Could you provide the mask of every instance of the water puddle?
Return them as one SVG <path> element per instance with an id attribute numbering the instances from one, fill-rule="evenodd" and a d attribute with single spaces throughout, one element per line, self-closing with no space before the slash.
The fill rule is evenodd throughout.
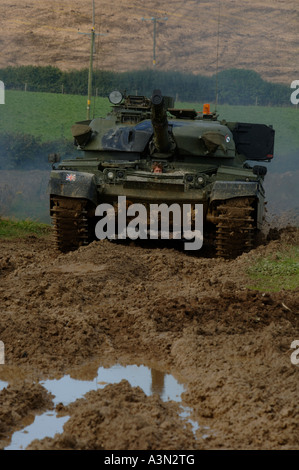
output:
<path id="1" fill-rule="evenodd" d="M 93 380 L 81 380 L 75 379 L 67 375 L 58 380 L 47 380 L 40 382 L 47 390 L 55 396 L 53 400 L 55 407 L 59 402 L 65 406 L 84 396 L 87 392 L 104 388 L 108 384 L 118 383 L 124 379 L 128 381 L 132 387 L 140 387 L 146 395 L 158 394 L 163 401 L 173 400 L 171 401 L 181 402 L 181 395 L 185 389 L 172 375 L 144 366 L 131 365 L 127 366 L 116 365 L 109 368 L 99 367 L 96 376 Z M 54 437 L 55 434 L 63 432 L 63 425 L 70 417 L 57 417 L 56 412 L 51 410 L 35 417 L 34 422 L 20 431 L 14 433 L 10 444 L 4 450 L 20 450 L 24 449 L 35 439 L 42 439 L 45 437 Z M 186 407 L 181 406 L 181 414 L 182 418 L 188 418 L 192 410 Z M 188 419 L 192 426 L 194 434 L 200 426 L 194 421 Z M 2 385 L 6 386 L 5 382 L 0 381 L 0 390 Z M 202 427 L 203 433 L 209 427 Z M 202 438 L 208 437 L 208 434 L 203 434 Z"/>
<path id="2" fill-rule="evenodd" d="M 0 381 L 0 391 L 8 386 L 8 383 L 1 380 Z"/>

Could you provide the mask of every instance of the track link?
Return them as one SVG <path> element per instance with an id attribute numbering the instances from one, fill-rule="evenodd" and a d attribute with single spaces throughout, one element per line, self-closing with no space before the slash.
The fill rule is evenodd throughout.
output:
<path id="1" fill-rule="evenodd" d="M 254 207 L 252 206 L 253 200 L 249 198 L 235 198 L 223 202 L 217 207 L 218 213 L 218 221 L 216 227 L 216 252 L 217 256 L 227 258 L 234 258 L 252 249 L 254 244 L 255 230 L 255 222 L 253 217 Z"/>
<path id="2" fill-rule="evenodd" d="M 55 248 L 62 252 L 74 251 L 81 246 L 86 245 L 90 242 L 90 232 L 88 214 L 88 201 L 84 199 L 57 197 L 59 196 L 51 196 L 50 203 L 50 214 L 52 219 L 54 239 Z"/>

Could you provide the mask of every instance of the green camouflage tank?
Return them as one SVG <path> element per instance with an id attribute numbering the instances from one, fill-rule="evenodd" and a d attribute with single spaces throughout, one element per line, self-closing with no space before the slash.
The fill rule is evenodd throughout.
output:
<path id="1" fill-rule="evenodd" d="M 141 203 L 147 207 L 151 204 L 190 204 L 192 212 L 197 204 L 202 204 L 203 218 L 204 244 L 213 244 L 215 255 L 223 257 L 235 257 L 252 248 L 263 224 L 265 192 L 263 185 L 267 168 L 258 163 L 273 159 L 274 135 L 273 127 L 263 124 L 219 121 L 216 113 L 210 112 L 209 105 L 204 105 L 203 113 L 191 109 L 175 108 L 173 99 L 162 95 L 161 90 L 154 90 L 151 99 L 142 96 L 124 95 L 116 91 L 111 93 L 110 100 L 113 104 L 112 111 L 104 118 L 98 118 L 73 124 L 72 131 L 77 150 L 73 158 L 53 164 L 49 183 L 50 203 L 50 214 L 52 218 L 57 248 L 63 252 L 73 250 L 94 240 L 97 220 L 96 209 L 99 204 L 110 203 L 117 210 L 118 198 L 125 195 L 127 204 Z"/>

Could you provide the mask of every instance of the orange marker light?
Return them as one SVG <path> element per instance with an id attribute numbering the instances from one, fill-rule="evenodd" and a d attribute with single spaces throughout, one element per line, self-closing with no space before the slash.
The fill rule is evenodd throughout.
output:
<path id="1" fill-rule="evenodd" d="M 204 104 L 203 107 L 203 114 L 210 114 L 210 104 Z"/>
<path id="2" fill-rule="evenodd" d="M 203 105 L 203 114 L 210 114 L 210 107 L 209 103 L 207 103 Z"/>

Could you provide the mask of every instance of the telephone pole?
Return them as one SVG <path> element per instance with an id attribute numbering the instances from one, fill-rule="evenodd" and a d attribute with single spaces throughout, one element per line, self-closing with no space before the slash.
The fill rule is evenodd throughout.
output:
<path id="1" fill-rule="evenodd" d="M 94 0 L 92 0 L 92 28 L 90 33 L 85 33 L 79 32 L 79 34 L 83 34 L 91 36 L 90 55 L 89 67 L 88 82 L 88 87 L 87 108 L 87 120 L 90 120 L 90 108 L 92 92 L 92 88 L 93 68 L 93 58 L 95 51 L 95 36 L 99 36 L 99 33 L 95 33 L 95 7 Z"/>
<path id="2" fill-rule="evenodd" d="M 141 20 L 144 21 L 153 21 L 153 65 L 155 68 L 156 64 L 156 29 L 157 31 L 156 25 L 157 27 L 157 21 L 167 21 L 168 19 L 168 17 L 162 17 L 158 18 L 156 17 L 146 18 L 142 17 Z"/>

